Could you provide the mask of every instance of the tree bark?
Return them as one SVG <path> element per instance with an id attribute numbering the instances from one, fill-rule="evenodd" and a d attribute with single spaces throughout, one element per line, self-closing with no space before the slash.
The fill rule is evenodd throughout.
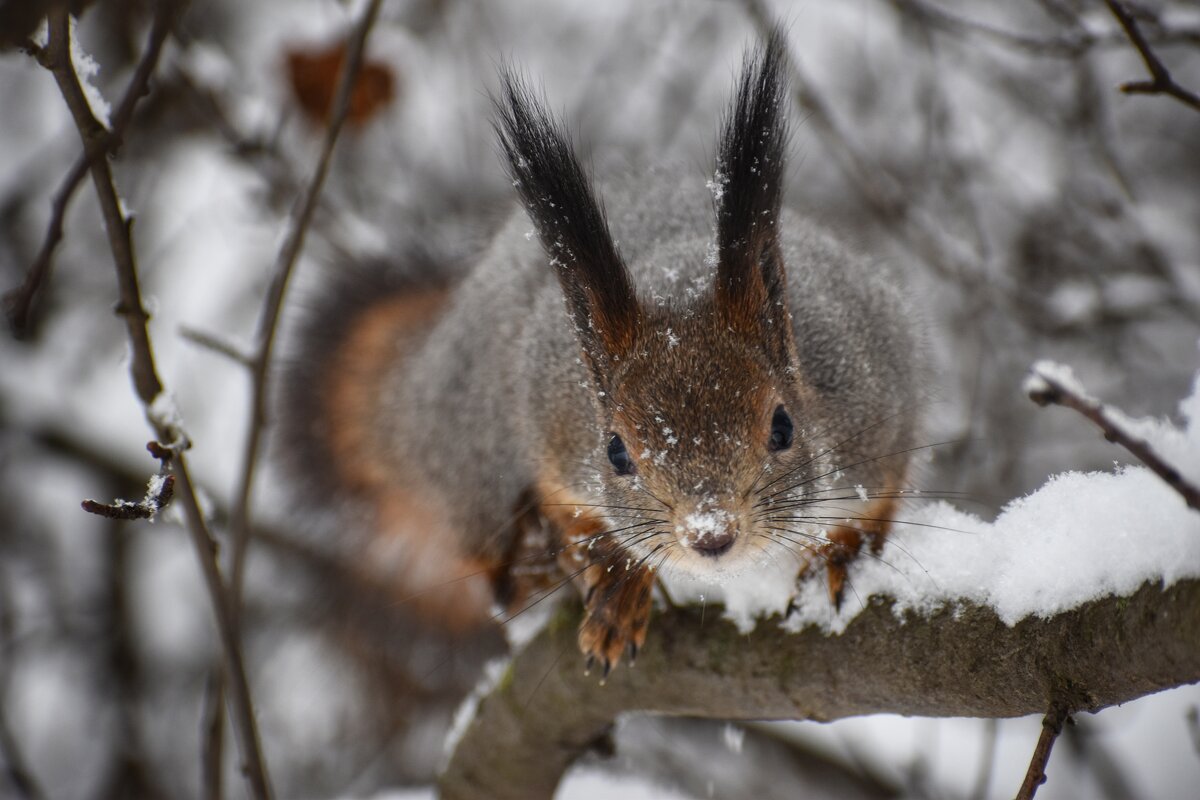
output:
<path id="1" fill-rule="evenodd" d="M 1106 597 L 1048 619 L 1029 618 L 1010 628 L 989 609 L 968 603 L 927 616 L 893 614 L 890 599 L 874 598 L 840 636 L 826 635 L 814 627 L 792 634 L 767 621 L 745 636 L 712 612 L 689 608 L 667 610 L 651 622 L 651 634 L 635 668 L 620 667 L 603 686 L 596 675 L 586 676 L 575 642 L 578 609 L 564 609 L 511 663 L 462 736 L 440 781 L 442 799 L 552 798 L 561 777 L 579 755 L 602 743 L 618 715 L 628 712 L 738 719 L 805 719 L 825 721 L 873 712 L 926 716 L 1010 717 L 1044 712 L 1056 703 L 1072 712 L 1096 710 L 1200 679 L 1200 580 L 1189 579 L 1167 588 L 1148 583 L 1129 597 Z"/>

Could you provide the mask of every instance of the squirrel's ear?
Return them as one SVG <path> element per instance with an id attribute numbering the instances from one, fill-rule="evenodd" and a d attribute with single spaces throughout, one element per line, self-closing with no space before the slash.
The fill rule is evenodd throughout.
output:
<path id="1" fill-rule="evenodd" d="M 596 200 L 590 181 L 571 146 L 563 125 L 549 114 L 537 96 L 511 70 L 502 68 L 500 97 L 493 97 L 496 133 L 507 162 L 508 171 L 555 270 L 584 351 L 603 385 L 613 357 L 619 359 L 633 349 L 641 316 L 630 275 L 612 239 L 601 204 Z"/>
<path id="2" fill-rule="evenodd" d="M 715 289 L 715 304 L 723 325 L 752 334 L 764 334 L 764 325 L 775 326 L 775 343 L 792 340 L 786 303 L 785 275 L 778 230 L 788 131 L 786 120 L 785 85 L 786 44 L 783 32 L 776 27 L 764 43 L 747 55 L 731 106 L 724 119 L 713 186 L 717 228 L 718 264 Z"/>

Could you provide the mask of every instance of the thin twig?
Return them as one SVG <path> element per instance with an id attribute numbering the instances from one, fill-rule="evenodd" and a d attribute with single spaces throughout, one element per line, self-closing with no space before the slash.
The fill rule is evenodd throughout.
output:
<path id="1" fill-rule="evenodd" d="M 271 282 L 259 320 L 256 349 L 251 359 L 252 391 L 249 426 L 244 446 L 235 502 L 231 514 L 233 549 L 231 561 L 231 590 L 235 614 L 240 605 L 244 575 L 245 558 L 251 533 L 249 522 L 251 497 L 261 443 L 266 423 L 269 387 L 268 376 L 277 325 L 288 283 L 301 250 L 329 168 L 333 151 L 348 110 L 350 95 L 363 58 L 365 43 L 379 11 L 381 0 L 370 0 L 350 38 L 319 160 L 307 187 L 294 206 L 288 233 L 277 257 Z"/>
<path id="2" fill-rule="evenodd" d="M 250 369 L 253 369 L 254 360 L 248 355 L 239 349 L 233 344 L 215 335 L 187 326 L 180 326 L 179 333 L 182 338 L 222 356 Z"/>
<path id="3" fill-rule="evenodd" d="M 136 391 L 160 442 L 187 441 L 164 398 L 146 325 L 148 317 L 142 303 L 131 232 L 132 220 L 123 213 L 107 158 L 92 158 L 90 168 L 121 289 L 118 310 L 124 320 L 131 345 L 130 371 Z M 215 546 L 198 503 L 185 456 L 181 452 L 174 457 L 172 466 L 188 532 L 196 551 L 208 591 L 231 685 L 230 702 L 251 792 L 258 800 L 265 800 L 272 795 L 263 757 L 230 600 L 216 561 Z M 52 72 L 79 131 L 87 153 L 104 144 L 107 133 L 93 115 L 72 66 L 69 39 L 69 14 L 64 6 L 50 9 L 48 45 L 38 58 Z"/>
<path id="4" fill-rule="evenodd" d="M 1120 86 L 1121 91 L 1127 94 L 1164 94 L 1172 97 L 1197 111 L 1200 111 L 1200 96 L 1175 82 L 1170 73 L 1151 48 L 1130 10 L 1120 0 L 1106 0 L 1106 4 L 1122 26 L 1129 39 L 1137 49 L 1151 75 L 1151 80 L 1127 82 Z"/>
<path id="5" fill-rule="evenodd" d="M 1048 362 L 1040 362 L 1034 365 L 1032 374 L 1025 384 L 1026 392 L 1032 400 L 1042 406 L 1055 404 L 1074 409 L 1093 422 L 1102 430 L 1106 439 L 1123 447 L 1177 491 L 1191 508 L 1200 511 L 1200 489 L 1190 483 L 1175 467 L 1164 460 L 1143 440 L 1126 431 L 1112 409 L 1089 395 L 1068 376 L 1062 374 L 1063 368 Z"/>
<path id="6" fill-rule="evenodd" d="M 1033 800 L 1038 789 L 1047 779 L 1045 770 L 1055 742 L 1068 716 L 1067 708 L 1060 704 L 1055 704 L 1047 713 L 1042 722 L 1042 731 L 1032 757 L 1024 780 L 1016 796 L 1016 800 Z"/>
<path id="7" fill-rule="evenodd" d="M 223 800 L 223 744 L 225 723 L 222 673 L 218 665 L 210 674 L 205 688 L 202 721 L 201 765 L 202 797 L 206 800 Z"/>
<path id="8" fill-rule="evenodd" d="M 891 4 L 899 11 L 949 33 L 974 35 L 1039 55 L 1062 56 L 1071 57 L 1079 55 L 1095 42 L 1095 38 L 1082 29 L 1072 31 L 1059 36 L 1043 37 L 1012 31 L 970 18 L 959 16 L 936 5 L 919 0 L 891 0 Z"/>
<path id="9" fill-rule="evenodd" d="M 122 500 L 117 500 L 110 504 L 101 503 L 94 500 L 84 500 L 81 504 L 84 511 L 111 519 L 118 520 L 152 519 L 169 504 L 173 496 L 174 484 L 174 475 L 167 474 L 152 476 L 143 500 L 137 502 Z"/>
<path id="10" fill-rule="evenodd" d="M 1006 29 L 981 21 L 958 15 L 936 4 L 919 0 L 890 0 L 891 4 L 898 10 L 923 21 L 948 33 L 973 35 L 1009 47 L 1025 51 L 1033 55 L 1060 58 L 1075 58 L 1096 47 L 1111 47 L 1126 41 L 1125 34 L 1116 29 L 1093 33 L 1080 25 L 1058 35 L 1042 36 Z M 1161 44 L 1194 44 L 1200 41 L 1200 29 L 1191 26 L 1158 30 L 1154 36 L 1155 42 Z"/>
<path id="11" fill-rule="evenodd" d="M 171 0 L 161 0 L 155 4 L 155 14 L 143 53 L 110 120 L 110 127 L 101 143 L 91 150 L 86 146 L 60 184 L 51 201 L 51 216 L 41 247 L 22 284 L 4 295 L 3 302 L 14 335 L 21 336 L 28 331 L 37 293 L 52 269 L 53 254 L 62 237 L 65 216 L 72 197 L 88 171 L 91 161 L 116 151 L 122 142 L 125 130 L 132 119 L 137 104 L 148 92 L 149 81 L 156 68 L 163 47 L 182 4 Z"/>
<path id="12" fill-rule="evenodd" d="M 230 602 L 234 625 L 239 623 L 246 557 L 253 532 L 250 522 L 250 506 L 261 444 L 267 421 L 269 371 L 275 337 L 287 287 L 300 253 L 328 171 L 337 139 L 348 112 L 350 96 L 363 59 L 366 41 L 381 6 L 381 0 L 370 0 L 350 37 L 320 155 L 311 179 L 293 207 L 288 233 L 278 254 L 257 328 L 257 345 L 253 353 L 235 355 L 250 371 L 252 381 L 249 422 L 230 520 L 232 551 L 230 562 Z M 206 741 L 206 769 L 220 774 L 222 761 L 221 738 L 212 734 Z M 224 681 L 215 674 L 210 689 L 218 698 L 224 691 Z M 238 351 L 228 349 L 227 354 L 232 355 Z"/>

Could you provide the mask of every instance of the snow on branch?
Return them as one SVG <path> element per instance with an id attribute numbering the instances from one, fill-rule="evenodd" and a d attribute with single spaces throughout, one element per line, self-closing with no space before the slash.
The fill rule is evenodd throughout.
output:
<path id="1" fill-rule="evenodd" d="M 819 583 L 760 567 L 722 587 L 686 588 L 664 576 L 674 601 L 706 600 L 710 608 L 680 607 L 660 612 L 635 669 L 617 670 L 604 686 L 585 676 L 575 645 L 577 613 L 562 613 L 506 667 L 493 671 L 494 681 L 453 751 L 442 781 L 443 798 L 550 797 L 565 769 L 603 735 L 619 714 L 638 712 L 726 719 L 831 719 L 873 713 L 936 716 L 1006 717 L 1044 713 L 1044 731 L 1026 777 L 1023 797 L 1032 797 L 1044 776 L 1046 759 L 1063 719 L 1200 679 L 1200 519 L 1148 469 L 1121 466 L 1111 472 L 1067 473 L 1050 477 L 1039 490 L 1009 503 L 991 523 L 941 502 L 910 503 L 892 520 L 894 530 L 881 554 L 853 565 L 848 603 L 832 610 Z M 1200 452 L 1200 377 L 1181 407 L 1187 423 L 1183 429 L 1155 420 L 1132 420 L 1090 398 L 1066 368 L 1042 362 L 1025 386 L 1034 397 L 1089 409 L 1124 443 L 1154 445 L 1189 471 L 1197 466 L 1187 454 Z M 794 611 L 779 619 L 791 596 Z"/>
<path id="2" fill-rule="evenodd" d="M 110 504 L 103 503 L 90 499 L 82 501 L 81 506 L 84 511 L 111 519 L 127 520 L 142 519 L 153 520 L 159 512 L 169 504 L 174 492 L 174 476 L 169 474 L 157 474 L 150 477 L 144 497 L 138 502 L 119 499 Z"/>
<path id="3" fill-rule="evenodd" d="M 828 635 L 815 625 L 793 634 L 778 625 L 762 624 L 749 636 L 710 612 L 680 607 L 659 614 L 635 668 L 615 670 L 604 685 L 585 675 L 574 645 L 578 611 L 563 612 L 506 667 L 459 740 L 441 780 L 442 798 L 549 798 L 569 765 L 603 735 L 621 713 L 635 712 L 736 719 L 808 719 L 824 721 L 871 713 L 940 716 L 1010 717 L 1043 712 L 1057 705 L 1069 712 L 1094 711 L 1160 690 L 1200 680 L 1200 579 L 1187 579 L 1167 588 L 1151 582 L 1127 596 L 1107 596 L 1049 618 L 1030 617 L 1010 627 L 992 609 L 968 602 L 927 616 L 912 612 L 897 615 L 891 599 L 876 596 L 840 635 Z"/>
<path id="4" fill-rule="evenodd" d="M 1178 468 L 1166 461 L 1154 451 L 1148 442 L 1128 430 L 1128 418 L 1121 412 L 1109 407 L 1090 395 L 1076 379 L 1069 368 L 1049 361 L 1040 361 L 1033 366 L 1031 374 L 1024 384 L 1024 389 L 1033 401 L 1043 406 L 1055 404 L 1076 410 L 1100 427 L 1106 439 L 1122 446 L 1182 495 L 1189 507 L 1200 512 L 1200 490 L 1183 476 Z"/>

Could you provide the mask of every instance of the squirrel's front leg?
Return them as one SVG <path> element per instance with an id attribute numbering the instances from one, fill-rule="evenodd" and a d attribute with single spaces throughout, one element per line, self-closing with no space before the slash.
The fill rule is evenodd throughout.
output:
<path id="1" fill-rule="evenodd" d="M 862 516 L 849 518 L 845 524 L 836 526 L 827 534 L 827 542 L 813 550 L 813 556 L 801 567 L 800 576 L 807 574 L 815 562 L 823 563 L 826 569 L 827 583 L 830 600 L 835 608 L 840 608 L 843 598 L 849 564 L 857 558 L 865 540 L 869 543 L 871 553 L 877 555 L 881 552 L 898 502 L 890 494 L 870 502 Z"/>
<path id="2" fill-rule="evenodd" d="M 651 609 L 654 573 L 609 536 L 602 521 L 589 515 L 555 514 L 552 508 L 547 516 L 556 522 L 559 537 L 558 560 L 560 568 L 579 588 L 583 597 L 585 612 L 578 636 L 579 645 L 590 666 L 598 663 L 606 677 L 628 649 L 632 662 L 645 641 Z"/>

